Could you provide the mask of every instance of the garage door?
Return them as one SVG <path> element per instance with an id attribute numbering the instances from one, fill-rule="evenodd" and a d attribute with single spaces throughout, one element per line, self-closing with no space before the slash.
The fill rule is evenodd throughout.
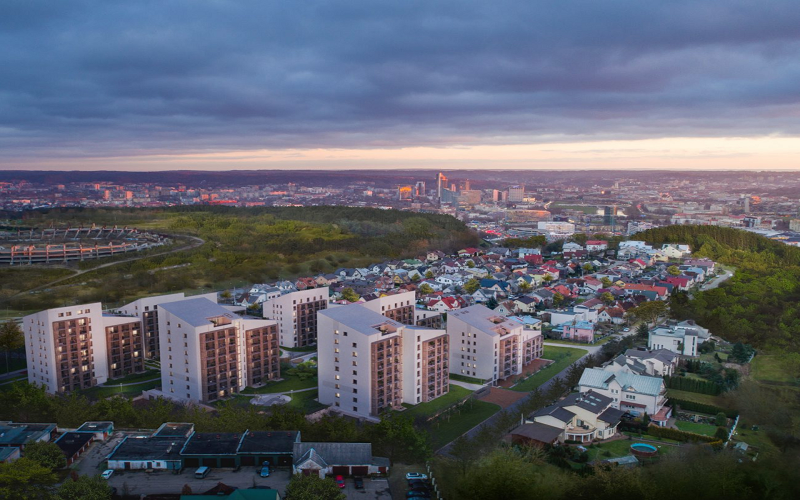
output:
<path id="1" fill-rule="evenodd" d="M 352 474 L 352 475 L 357 476 L 366 476 L 368 473 L 368 467 L 366 466 L 353 466 L 352 468 L 351 466 Z"/>
<path id="2" fill-rule="evenodd" d="M 199 459 L 195 458 L 186 458 L 184 461 L 184 467 L 189 468 L 194 468 L 199 467 Z"/>
<path id="3" fill-rule="evenodd" d="M 336 466 L 332 467 L 332 473 L 334 476 L 338 475 L 342 475 L 344 476 L 349 475 L 350 470 L 349 466 Z"/>
<path id="4" fill-rule="evenodd" d="M 236 462 L 234 458 L 222 458 L 220 461 L 221 465 L 219 465 L 223 468 L 235 468 L 236 466 Z"/>
<path id="5" fill-rule="evenodd" d="M 241 460 L 241 465 L 244 466 L 252 466 L 256 465 L 256 462 L 255 457 L 251 456 L 242 456 L 240 460 Z"/>

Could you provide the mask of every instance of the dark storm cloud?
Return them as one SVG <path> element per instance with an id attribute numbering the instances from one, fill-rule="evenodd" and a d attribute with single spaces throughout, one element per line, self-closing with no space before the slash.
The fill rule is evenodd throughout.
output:
<path id="1" fill-rule="evenodd" d="M 266 148 L 403 146 L 527 142 L 556 137 L 564 139 L 639 138 L 674 136 L 720 136 L 797 135 L 800 131 L 800 2 L 731 0 L 650 2 L 644 1 L 419 1 L 153 1 L 41 2 L 6 0 L 0 6 L 0 155 L 9 158 L 219 151 Z"/>

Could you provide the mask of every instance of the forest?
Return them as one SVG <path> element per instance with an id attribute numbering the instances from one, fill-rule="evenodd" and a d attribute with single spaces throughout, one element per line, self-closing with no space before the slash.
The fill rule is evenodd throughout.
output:
<path id="1" fill-rule="evenodd" d="M 15 222 L 23 227 L 46 227 L 52 224 L 73 226 L 99 224 L 135 227 L 172 235 L 176 241 L 169 253 L 150 255 L 104 268 L 96 268 L 112 260 L 85 262 L 70 268 L 39 267 L 4 269 L 0 286 L 0 304 L 16 311 L 32 311 L 66 303 L 100 301 L 113 304 L 143 295 L 185 291 L 203 291 L 333 271 L 340 267 L 353 267 L 382 261 L 388 258 L 416 257 L 430 249 L 452 251 L 478 243 L 477 235 L 452 216 L 363 208 L 336 207 L 238 208 L 214 206 L 181 206 L 155 209 L 67 209 L 26 212 L 23 219 Z M 66 276 L 57 286 L 32 294 L 25 291 Z M 202 245 L 186 250 L 190 236 L 204 240 Z M 116 260 L 130 259 L 125 255 Z"/>
<path id="2" fill-rule="evenodd" d="M 695 319 L 700 324 L 731 342 L 741 342 L 761 349 L 800 352 L 800 249 L 745 231 L 715 226 L 669 226 L 638 233 L 635 237 L 658 246 L 664 243 L 689 243 L 695 257 L 705 257 L 736 268 L 735 275 L 715 289 L 694 293 L 692 299 L 685 295 L 677 295 L 670 304 L 672 315 L 679 319 Z"/>

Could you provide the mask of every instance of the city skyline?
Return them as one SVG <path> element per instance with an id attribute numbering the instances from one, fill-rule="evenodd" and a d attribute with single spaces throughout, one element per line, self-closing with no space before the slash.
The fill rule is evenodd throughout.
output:
<path id="1" fill-rule="evenodd" d="M 574 169 L 794 170 L 800 153 L 796 76 L 800 68 L 800 7 L 792 2 L 771 2 L 769 6 L 715 1 L 654 5 L 628 2 L 535 4 L 522 3 L 438 2 L 434 5 L 315 2 L 289 8 L 252 2 L 172 3 L 37 5 L 10 3 L 0 6 L 1 41 L 7 49 L 0 57 L 8 75 L 0 89 L 0 169 L 84 170 L 389 169 L 403 168 Z"/>

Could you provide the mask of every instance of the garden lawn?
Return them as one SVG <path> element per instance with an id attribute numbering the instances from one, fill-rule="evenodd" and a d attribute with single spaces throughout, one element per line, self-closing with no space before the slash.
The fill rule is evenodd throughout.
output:
<path id="1" fill-rule="evenodd" d="M 317 387 L 318 381 L 317 377 L 310 377 L 302 381 L 299 377 L 286 376 L 283 380 L 271 383 L 259 388 L 247 387 L 240 392 L 244 394 L 263 394 L 288 392 Z"/>
<path id="2" fill-rule="evenodd" d="M 104 384 L 111 386 L 122 383 L 123 384 L 148 381 L 160 378 L 160 371 L 156 370 L 146 370 L 145 372 L 128 375 L 117 379 L 110 379 Z"/>
<path id="3" fill-rule="evenodd" d="M 401 414 L 414 417 L 420 416 L 425 417 L 429 417 L 465 398 L 473 392 L 458 385 L 450 385 L 449 392 L 441 397 L 437 398 L 432 401 L 415 405 L 404 405 L 407 409 Z"/>
<path id="4" fill-rule="evenodd" d="M 8 370 L 6 370 L 6 366 L 5 353 L 0 353 L 0 374 L 4 374 L 10 372 L 26 369 L 27 367 L 27 363 L 25 359 L 13 358 L 9 357 L 8 362 Z"/>
<path id="5" fill-rule="evenodd" d="M 472 377 L 470 377 L 458 374 L 452 374 L 452 372 L 449 376 L 450 379 L 473 384 L 482 385 L 484 384 L 484 380 Z"/>
<path id="6" fill-rule="evenodd" d="M 153 389 L 161 385 L 161 381 L 160 378 L 149 382 L 145 382 L 133 385 L 118 387 L 120 386 L 108 386 L 110 387 L 96 386 L 80 392 L 91 399 L 101 399 L 114 396 L 135 397 L 142 393 L 143 391 Z"/>
<path id="7" fill-rule="evenodd" d="M 791 370 L 787 369 L 787 364 L 782 356 L 765 354 L 759 354 L 752 359 L 751 366 L 751 376 L 756 380 L 760 382 L 774 382 L 784 384 L 796 383 L 798 381 L 791 374 Z"/>
<path id="8" fill-rule="evenodd" d="M 597 460 L 601 461 L 610 458 L 622 457 L 630 454 L 630 446 L 635 441 L 627 440 L 616 440 L 598 444 L 587 450 L 590 462 Z M 604 454 L 608 451 L 608 455 Z"/>
<path id="9" fill-rule="evenodd" d="M 668 398 L 674 398 L 674 399 L 690 401 L 703 404 L 718 406 L 725 409 L 725 405 L 721 397 L 710 395 L 672 389 L 668 389 L 667 394 Z"/>
<path id="10" fill-rule="evenodd" d="M 318 396 L 318 391 L 314 390 L 315 391 L 305 391 L 297 393 L 291 395 L 291 400 L 288 404 L 289 407 L 293 407 L 301 410 L 307 414 L 312 413 L 327 407 L 328 406 L 315 401 Z"/>
<path id="11" fill-rule="evenodd" d="M 453 412 L 447 417 L 442 418 L 433 424 L 430 429 L 432 447 L 435 451 L 456 439 L 463 434 L 480 424 L 500 410 L 498 405 L 477 400 L 473 400 L 460 407 L 460 410 Z"/>
<path id="12" fill-rule="evenodd" d="M 713 425 L 677 420 L 675 423 L 678 428 L 682 431 L 705 435 L 708 436 L 714 436 L 716 431 L 717 427 Z"/>
<path id="13" fill-rule="evenodd" d="M 583 356 L 587 354 L 586 350 L 564 347 L 544 346 L 543 354 L 542 358 L 555 361 L 547 366 L 534 375 L 512 387 L 511 389 L 516 391 L 525 392 L 531 391 L 537 388 L 549 380 Z"/>

